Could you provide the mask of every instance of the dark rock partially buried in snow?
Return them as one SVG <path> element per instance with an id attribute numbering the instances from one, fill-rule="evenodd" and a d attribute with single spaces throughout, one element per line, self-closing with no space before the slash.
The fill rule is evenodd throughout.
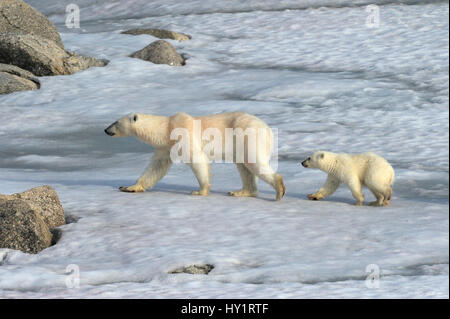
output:
<path id="1" fill-rule="evenodd" d="M 145 34 L 153 36 L 162 39 L 171 39 L 179 41 L 185 41 L 191 39 L 191 36 L 185 34 L 163 29 L 152 29 L 154 28 L 141 29 L 137 28 L 139 29 L 132 29 L 125 31 L 121 32 L 122 34 L 135 35 L 140 35 Z"/>
<path id="2" fill-rule="evenodd" d="M 149 61 L 156 64 L 166 64 L 172 66 L 181 66 L 185 64 L 184 58 L 176 52 L 175 48 L 169 43 L 163 40 L 159 40 L 152 43 L 146 47 L 130 55 L 131 57 Z"/>
<path id="3" fill-rule="evenodd" d="M 61 236 L 61 230 L 54 228 L 65 224 L 64 212 L 56 191 L 50 186 L 44 185 L 24 192 L 11 195 L 0 195 L 0 248 L 7 248 L 19 250 L 28 253 L 37 253 L 46 248 L 56 243 Z"/>
<path id="4" fill-rule="evenodd" d="M 7 33 L 30 34 L 38 36 L 54 41 L 59 47 L 64 48 L 61 38 L 54 24 L 47 18 L 22 0 L 0 0 L 0 33 Z"/>
<path id="5" fill-rule="evenodd" d="M 105 60 L 100 60 L 93 58 L 71 53 L 66 51 L 57 45 L 54 41 L 28 34 L 0 33 L 0 63 L 12 64 L 29 71 L 33 73 L 37 76 L 62 75 L 72 74 L 78 71 L 86 69 L 93 66 L 104 66 L 109 62 Z"/>
<path id="6" fill-rule="evenodd" d="M 40 83 L 38 79 L 30 72 L 22 69 L 13 65 L 1 64 L 0 62 L 0 94 L 6 94 L 18 91 L 31 90 L 35 90 L 40 88 Z"/>
<path id="7" fill-rule="evenodd" d="M 196 265 L 192 265 L 175 269 L 176 270 L 169 271 L 169 274 L 185 273 L 190 274 L 208 274 L 214 267 L 213 265 L 207 264 L 200 264 Z"/>
<path id="8" fill-rule="evenodd" d="M 0 195 L 0 204 L 1 204 L 9 200 L 21 199 L 31 205 L 33 209 L 44 222 L 45 222 L 49 229 L 60 226 L 65 224 L 65 217 L 63 209 L 56 192 L 53 188 L 47 185 L 44 185 L 30 189 L 21 193 L 17 193 L 12 195 Z"/>
<path id="9" fill-rule="evenodd" d="M 35 206 L 24 200 L 17 199 L 0 202 L 0 248 L 8 248 L 22 251 L 22 252 L 35 254 L 50 246 L 52 241 L 52 235 L 48 227 L 42 218 L 40 218 Z"/>

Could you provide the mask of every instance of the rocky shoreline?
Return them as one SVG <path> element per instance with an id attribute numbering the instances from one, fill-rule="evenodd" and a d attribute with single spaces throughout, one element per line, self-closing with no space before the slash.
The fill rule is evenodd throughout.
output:
<path id="1" fill-rule="evenodd" d="M 59 34 L 54 24 L 47 18 L 22 0 L 3 0 L 0 5 L 0 94 L 9 94 L 17 91 L 36 90 L 40 88 L 39 76 L 69 75 L 93 67 L 105 67 L 109 61 L 77 54 L 66 50 Z M 166 64 L 172 66 L 181 66 L 185 64 L 185 58 L 177 52 L 171 44 L 163 40 L 159 40 L 136 52 L 132 53 L 130 57 L 137 58 L 157 64 Z M 180 41 L 185 41 L 191 39 L 189 35 L 161 29 L 132 29 L 121 33 L 128 35 L 139 35 L 146 34 L 162 39 L 170 39 Z"/>

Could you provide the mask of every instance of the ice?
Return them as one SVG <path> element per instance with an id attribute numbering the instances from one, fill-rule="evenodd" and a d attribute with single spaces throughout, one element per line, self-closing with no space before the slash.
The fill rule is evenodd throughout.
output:
<path id="1" fill-rule="evenodd" d="M 56 22 L 67 50 L 111 60 L 106 68 L 92 68 L 70 76 L 41 77 L 42 89 L 0 96 L 0 194 L 10 194 L 48 183 L 57 190 L 68 218 L 75 221 L 62 227 L 60 242 L 35 256 L 0 248 L 0 297 L 145 298 L 448 298 L 449 205 L 448 42 L 448 3 L 405 1 L 401 4 L 378 1 L 226 1 L 222 3 L 202 1 L 76 1 L 81 9 L 81 30 L 64 27 L 66 1 L 27 1 Z M 255 114 L 278 130 L 278 171 L 284 178 L 288 193 L 281 202 L 274 202 L 275 193 L 261 181 L 259 198 L 231 198 L 225 194 L 240 187 L 240 178 L 233 164 L 213 164 L 212 194 L 206 198 L 190 196 L 197 183 L 188 166 L 176 164 L 153 190 L 140 194 L 119 193 L 118 186 L 133 184 L 146 167 L 152 155 L 152 148 L 131 138 L 113 139 L 102 132 L 109 124 L 127 113 L 136 112 L 170 115 L 180 111 L 198 115 L 240 110 Z M 320 202 L 307 201 L 306 195 L 317 190 L 327 178 L 323 172 L 305 169 L 297 163 L 317 149 L 339 152 L 376 152 L 390 160 L 397 174 L 392 203 L 388 208 L 355 207 L 350 191 L 342 186 L 334 195 Z M 122 35 L 123 30 L 137 27 L 158 27 L 191 34 L 192 40 L 181 42 L 168 40 L 189 59 L 184 67 L 157 65 L 126 56 L 154 41 L 155 37 Z M 215 265 L 209 275 L 167 274 L 173 269 L 198 263 Z M 366 26 L 366 4 L 380 4 L 380 28 L 371 29 Z M 368 288 L 366 266 L 376 264 L 381 271 L 380 288 Z M 76 265 L 80 272 L 80 288 L 67 289 L 68 265 Z M 366 201 L 373 201 L 373 195 L 365 189 Z"/>

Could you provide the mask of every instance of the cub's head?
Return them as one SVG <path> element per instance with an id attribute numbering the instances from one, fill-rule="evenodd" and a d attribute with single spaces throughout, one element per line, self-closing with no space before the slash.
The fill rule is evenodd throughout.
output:
<path id="1" fill-rule="evenodd" d="M 327 152 L 322 151 L 318 151 L 314 153 L 313 154 L 313 155 L 309 157 L 301 163 L 305 168 L 318 168 L 320 169 L 325 161 L 327 156 Z"/>
<path id="2" fill-rule="evenodd" d="M 115 137 L 130 136 L 134 136 L 136 131 L 135 128 L 136 125 L 139 120 L 139 114 L 133 113 L 132 113 L 123 117 L 115 122 L 109 126 L 104 130 L 107 135 Z"/>

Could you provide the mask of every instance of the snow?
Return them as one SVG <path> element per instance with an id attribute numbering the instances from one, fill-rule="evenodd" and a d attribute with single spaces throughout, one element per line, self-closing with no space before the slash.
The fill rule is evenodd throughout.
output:
<path id="1" fill-rule="evenodd" d="M 94 68 L 69 76 L 42 77 L 42 89 L 0 96 L 0 194 L 10 194 L 48 183 L 57 190 L 66 213 L 74 222 L 61 227 L 62 237 L 57 244 L 35 255 L 0 248 L 0 298 L 424 298 L 448 298 L 449 207 L 448 40 L 448 3 L 420 3 L 408 1 L 398 4 L 381 1 L 227 1 L 223 2 L 191 1 L 76 1 L 81 9 L 81 30 L 65 28 L 65 1 L 27 1 L 56 22 L 67 49 L 112 61 L 106 68 Z M 173 166 L 166 177 L 152 190 L 142 194 L 119 193 L 118 186 L 133 184 L 146 167 L 153 153 L 150 147 L 131 138 L 111 139 L 102 130 L 125 113 L 138 112 L 168 115 L 181 111 L 196 115 L 240 110 L 255 114 L 278 130 L 278 171 L 284 178 L 288 193 L 281 202 L 274 202 L 275 193 L 261 181 L 259 198 L 229 198 L 225 192 L 240 188 L 240 178 L 233 164 L 213 164 L 212 194 L 206 198 L 189 195 L 197 186 L 192 172 L 181 163 Z M 376 152 L 390 160 L 397 174 L 391 206 L 385 208 L 355 207 L 350 191 L 343 186 L 332 196 L 320 202 L 307 201 L 306 195 L 317 190 L 327 178 L 323 172 L 305 169 L 297 163 L 317 149 L 339 152 Z M 134 36 L 119 34 L 124 30 L 137 27 L 159 27 L 190 34 L 193 39 L 183 42 L 169 41 L 189 58 L 183 68 L 156 65 L 126 56 L 156 39 L 148 35 Z M 198 263 L 214 264 L 215 268 L 206 275 L 168 274 L 172 269 Z M 380 4 L 380 28 L 371 29 L 366 26 L 366 4 Z M 379 289 L 366 286 L 366 266 L 376 264 L 381 273 Z M 67 265 L 77 265 L 80 275 L 80 288 L 67 288 Z M 373 195 L 365 189 L 366 202 L 373 200 Z"/>

